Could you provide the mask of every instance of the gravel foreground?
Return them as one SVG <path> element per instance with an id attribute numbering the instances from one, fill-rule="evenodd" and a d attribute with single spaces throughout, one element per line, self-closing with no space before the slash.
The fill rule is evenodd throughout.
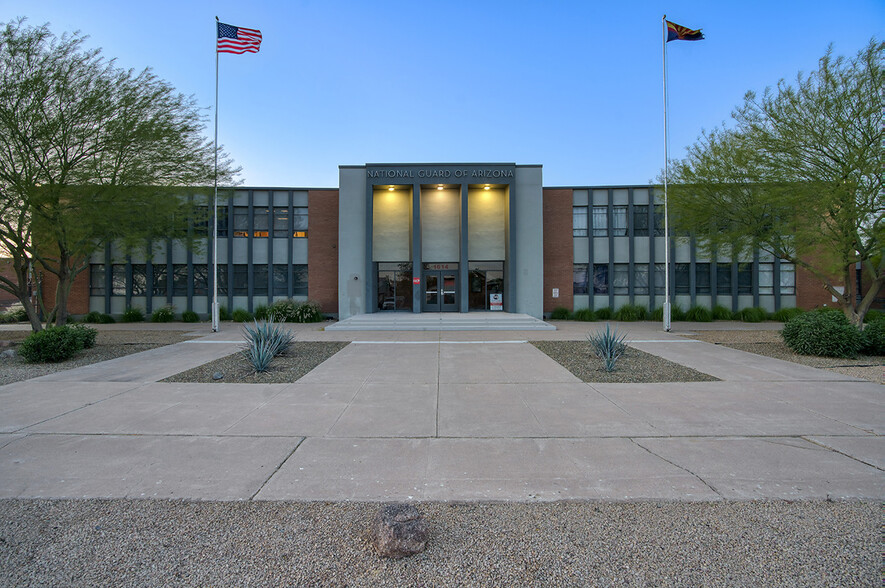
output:
<path id="1" fill-rule="evenodd" d="M 587 502 L 531 503 L 417 503 L 429 523 L 430 537 L 426 552 L 400 561 L 379 559 L 366 539 L 366 531 L 379 503 L 198 502 L 109 500 L 2 500 L 0 504 L 0 582 L 4 586 L 242 586 L 247 585 L 352 586 L 876 586 L 881 580 L 881 505 L 867 502 L 811 502 L 619 503 Z"/>

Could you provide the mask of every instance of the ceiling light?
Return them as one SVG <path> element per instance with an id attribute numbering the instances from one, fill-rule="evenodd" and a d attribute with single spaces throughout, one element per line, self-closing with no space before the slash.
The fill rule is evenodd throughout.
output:
<path id="1" fill-rule="evenodd" d="M 391 186 L 387 189 L 390 191 L 394 191 L 394 188 L 395 187 Z"/>
<path id="2" fill-rule="evenodd" d="M 443 190 L 443 186 L 442 185 L 438 185 L 437 190 Z"/>
<path id="3" fill-rule="evenodd" d="M 484 188 L 484 190 L 490 190 L 490 186 L 486 185 Z"/>

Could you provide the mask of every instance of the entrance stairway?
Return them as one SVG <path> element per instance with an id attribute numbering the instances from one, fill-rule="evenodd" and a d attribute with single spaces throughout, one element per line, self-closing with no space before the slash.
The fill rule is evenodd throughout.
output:
<path id="1" fill-rule="evenodd" d="M 325 327 L 325 331 L 529 331 L 556 330 L 555 326 L 525 314 L 498 312 L 437 313 L 385 312 L 356 315 Z"/>

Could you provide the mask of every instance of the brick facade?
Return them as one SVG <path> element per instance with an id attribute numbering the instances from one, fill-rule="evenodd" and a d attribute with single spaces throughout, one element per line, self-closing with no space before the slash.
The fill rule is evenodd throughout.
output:
<path id="1" fill-rule="evenodd" d="M 573 189 L 543 189 L 543 232 L 544 298 L 543 309 L 544 313 L 550 313 L 557 307 L 562 306 L 572 310 L 574 305 L 573 290 L 574 251 L 573 244 L 573 222 L 572 217 Z M 554 287 L 559 289 L 559 298 L 552 297 Z"/>
<path id="2" fill-rule="evenodd" d="M 75 278 L 69 296 L 67 310 L 69 315 L 82 315 L 89 312 L 89 269 L 81 271 Z M 38 270 L 38 275 L 40 280 L 44 303 L 48 312 L 55 304 L 56 294 L 56 290 L 58 282 L 56 275 L 44 270 Z"/>
<path id="3" fill-rule="evenodd" d="M 339 194 L 338 190 L 309 190 L 308 195 L 308 220 L 309 224 L 308 241 L 308 297 L 320 304 L 323 312 L 337 314 L 338 310 L 338 234 Z"/>

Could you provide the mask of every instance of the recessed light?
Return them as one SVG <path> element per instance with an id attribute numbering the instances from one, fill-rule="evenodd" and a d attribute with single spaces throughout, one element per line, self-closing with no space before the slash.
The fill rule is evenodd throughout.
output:
<path id="1" fill-rule="evenodd" d="M 486 185 L 484 188 L 484 190 L 490 190 L 490 186 Z"/>
<path id="2" fill-rule="evenodd" d="M 390 191 L 394 191 L 394 188 L 395 187 L 391 186 L 387 189 Z"/>
<path id="3" fill-rule="evenodd" d="M 437 190 L 443 190 L 443 186 L 442 185 L 438 185 Z"/>

